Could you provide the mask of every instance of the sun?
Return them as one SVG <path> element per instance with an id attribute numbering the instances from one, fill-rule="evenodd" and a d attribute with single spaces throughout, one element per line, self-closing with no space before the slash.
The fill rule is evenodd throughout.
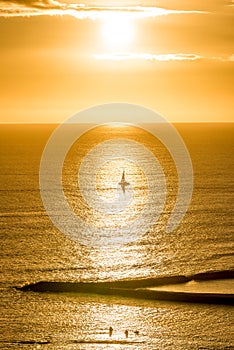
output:
<path id="1" fill-rule="evenodd" d="M 104 20 L 104 22 L 102 28 L 102 35 L 105 42 L 108 46 L 113 47 L 124 48 L 129 45 L 130 45 L 133 40 L 134 33 L 132 21 L 129 17 L 123 14 L 119 13 L 111 13 L 113 14 L 109 14 L 108 18 Z"/>

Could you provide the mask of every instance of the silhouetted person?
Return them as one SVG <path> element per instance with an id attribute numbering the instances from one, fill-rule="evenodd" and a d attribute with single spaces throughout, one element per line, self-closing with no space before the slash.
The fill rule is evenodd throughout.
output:
<path id="1" fill-rule="evenodd" d="M 125 330 L 124 334 L 125 332 L 125 337 L 128 338 L 128 330 Z"/>
<path id="2" fill-rule="evenodd" d="M 139 335 L 139 331 L 137 330 L 133 332 L 135 333 L 134 334 L 137 336 Z"/>
<path id="3" fill-rule="evenodd" d="M 109 336 L 111 337 L 113 333 L 113 329 L 110 325 L 109 330 Z"/>

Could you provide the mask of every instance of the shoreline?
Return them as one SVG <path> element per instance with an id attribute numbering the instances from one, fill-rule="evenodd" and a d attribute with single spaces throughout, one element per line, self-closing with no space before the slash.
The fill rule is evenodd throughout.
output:
<path id="1" fill-rule="evenodd" d="M 84 293 L 91 294 L 112 295 L 135 298 L 142 299 L 161 300 L 196 303 L 223 304 L 234 305 L 234 294 L 226 293 L 212 293 L 180 291 L 154 290 L 149 288 L 166 285 L 181 284 L 193 281 L 204 281 L 234 279 L 234 270 L 229 270 L 227 271 L 213 271 L 195 274 L 188 276 L 175 276 L 128 280 L 124 280 L 109 282 L 62 282 L 42 281 L 35 283 L 27 284 L 22 287 L 16 287 L 16 289 L 23 291 L 43 292 L 64 293 Z"/>

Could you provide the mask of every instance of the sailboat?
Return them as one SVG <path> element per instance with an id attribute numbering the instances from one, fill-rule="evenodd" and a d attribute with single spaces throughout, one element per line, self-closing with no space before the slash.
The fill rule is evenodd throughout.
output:
<path id="1" fill-rule="evenodd" d="M 121 180 L 119 183 L 119 185 L 121 185 L 123 189 L 126 185 L 127 186 L 131 184 L 125 180 L 125 170 L 123 170 Z"/>

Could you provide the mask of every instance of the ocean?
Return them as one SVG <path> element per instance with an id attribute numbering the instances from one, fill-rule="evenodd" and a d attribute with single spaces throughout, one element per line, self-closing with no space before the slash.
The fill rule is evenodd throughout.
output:
<path id="1" fill-rule="evenodd" d="M 60 220 L 61 227 L 70 228 L 65 232 L 56 227 L 44 208 L 39 187 L 39 172 L 43 151 L 56 125 L 0 125 L 0 185 L 1 199 L 0 203 L 1 265 L 0 290 L 0 348 L 5 349 L 171 349 L 234 349 L 233 307 L 229 305 L 201 304 L 138 299 L 94 294 L 24 292 L 14 288 L 40 281 L 52 281 L 97 282 L 186 275 L 204 272 L 233 270 L 233 201 L 234 193 L 233 164 L 234 144 L 233 139 L 234 125 L 226 123 L 174 124 L 189 151 L 193 167 L 193 194 L 188 210 L 176 229 L 169 233 L 165 229 L 178 193 L 178 172 L 171 156 L 162 144 L 140 129 L 103 126 L 87 132 L 74 144 L 64 160 L 62 176 L 63 192 L 71 210 L 82 220 L 77 232 L 73 235 L 73 226 L 69 227 L 69 216 L 62 206 L 58 205 L 59 191 L 55 182 L 56 172 L 48 172 L 47 183 L 44 193 L 48 195 L 53 206 L 52 220 Z M 205 289 L 217 290 L 221 293 L 234 293 L 233 279 L 206 284 Z M 124 170 L 127 186 L 122 189 L 119 183 Z M 197 283 L 195 289 L 203 291 L 204 285 Z M 109 336 L 109 326 L 114 328 L 113 335 Z M 52 161 L 55 165 L 55 170 L 58 160 L 56 156 Z M 130 331 L 127 339 L 125 335 L 125 330 Z M 158 175 L 155 180 L 153 175 L 156 170 Z M 153 155 L 159 160 L 154 164 Z"/>

